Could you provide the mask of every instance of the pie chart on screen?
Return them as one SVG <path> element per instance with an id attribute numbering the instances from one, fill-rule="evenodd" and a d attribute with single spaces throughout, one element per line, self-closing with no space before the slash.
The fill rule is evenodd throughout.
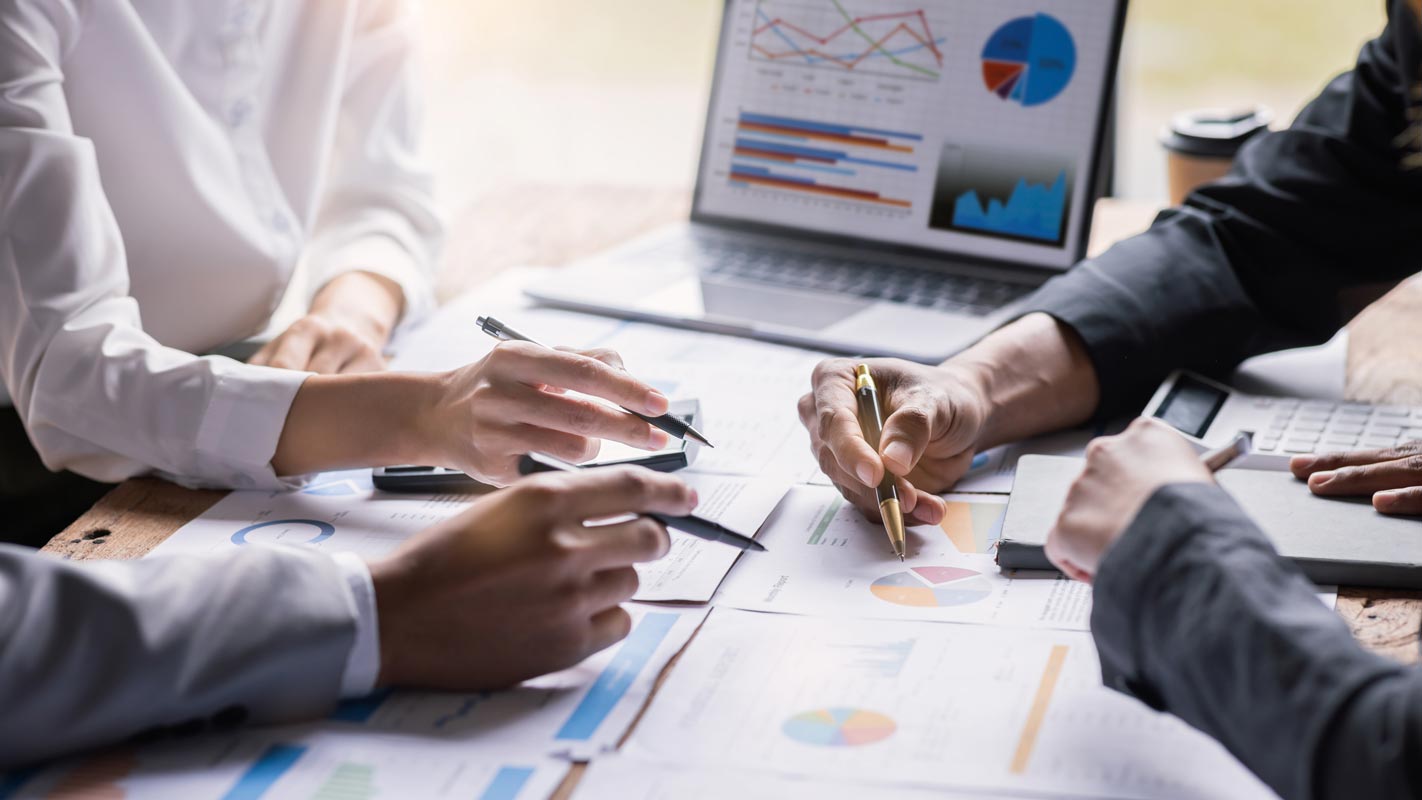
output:
<path id="1" fill-rule="evenodd" d="M 869 588 L 872 594 L 880 600 L 897 605 L 917 607 L 948 607 L 972 604 L 988 598 L 992 593 L 992 585 L 982 573 L 967 568 L 938 566 L 923 566 L 885 576 L 873 581 Z"/>
<path id="2" fill-rule="evenodd" d="M 841 707 L 832 707 L 808 711 L 795 715 L 784 723 L 782 731 L 786 737 L 803 744 L 826 747 L 855 747 L 879 742 L 891 736 L 896 730 L 896 724 L 893 719 L 881 713 L 861 709 Z"/>
<path id="3" fill-rule="evenodd" d="M 988 90 L 1005 100 L 1029 107 L 1045 104 L 1062 92 L 1071 81 L 1076 63 L 1076 52 L 1073 38 L 1067 28 L 1056 18 L 1039 12 L 1034 16 L 1019 17 L 1004 24 L 988 39 L 981 56 L 984 82 Z"/>

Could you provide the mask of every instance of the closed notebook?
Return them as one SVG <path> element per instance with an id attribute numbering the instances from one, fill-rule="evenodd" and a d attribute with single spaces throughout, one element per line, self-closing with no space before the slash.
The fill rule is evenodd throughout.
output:
<path id="1" fill-rule="evenodd" d="M 1330 499 L 1314 496 L 1304 483 L 1286 472 L 1228 469 L 1216 474 L 1216 481 L 1230 493 L 1267 534 L 1280 554 L 1296 562 L 1315 583 L 1373 587 L 1422 588 L 1422 518 L 1389 517 L 1378 514 L 1366 499 Z M 1082 459 L 1047 456 L 1024 456 L 1018 463 L 1014 488 L 1003 524 L 997 562 L 1004 568 L 1051 568 L 1041 548 L 1063 505 L 1071 484 L 1083 468 Z"/>

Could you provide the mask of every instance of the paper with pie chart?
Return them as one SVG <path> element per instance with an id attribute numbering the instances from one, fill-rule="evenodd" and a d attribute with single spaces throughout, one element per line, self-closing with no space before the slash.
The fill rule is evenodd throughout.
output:
<path id="1" fill-rule="evenodd" d="M 1104 686 L 1091 636 L 1088 632 L 765 614 L 718 608 L 711 613 L 620 750 L 623 757 L 695 771 L 772 773 L 844 783 L 873 779 L 875 785 L 864 785 L 862 797 L 881 798 L 877 784 L 975 790 L 978 798 L 996 791 L 1079 797 L 1148 798 L 1266 798 L 1274 796 L 1217 742 L 1181 721 Z M 695 797 L 667 790 L 655 797 Z"/>
<path id="2" fill-rule="evenodd" d="M 797 486 L 788 493 L 758 537 L 770 551 L 741 559 L 718 593 L 716 604 L 757 611 L 839 617 L 906 619 L 1078 630 L 1087 630 L 1091 605 L 1089 587 L 1052 572 L 1020 571 L 1003 574 L 997 567 L 992 553 L 1006 506 L 1005 496 L 947 494 L 948 513 L 940 526 L 909 529 L 909 558 L 904 563 L 892 554 L 883 526 L 868 521 L 831 487 Z"/>

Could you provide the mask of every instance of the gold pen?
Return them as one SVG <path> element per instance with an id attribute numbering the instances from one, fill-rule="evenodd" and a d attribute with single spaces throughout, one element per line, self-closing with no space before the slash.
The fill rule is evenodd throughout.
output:
<path id="1" fill-rule="evenodd" d="M 877 389 L 867 365 L 860 364 L 855 368 L 855 388 L 858 404 L 860 426 L 868 443 L 877 453 L 880 447 L 883 423 Z M 894 477 L 886 469 L 882 480 L 875 490 L 883 522 L 895 554 L 903 561 L 906 556 L 906 540 L 904 520 Z"/>

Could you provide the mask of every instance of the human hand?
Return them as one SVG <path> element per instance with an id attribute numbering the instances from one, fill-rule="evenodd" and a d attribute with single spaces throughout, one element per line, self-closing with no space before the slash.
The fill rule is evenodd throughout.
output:
<path id="1" fill-rule="evenodd" d="M 987 403 L 975 381 L 950 366 L 930 367 L 894 359 L 853 360 L 840 358 L 822 361 L 813 372 L 813 390 L 799 400 L 799 416 L 810 435 L 811 446 L 820 466 L 843 495 L 871 519 L 878 519 L 879 512 L 874 490 L 887 471 L 899 478 L 900 501 L 910 524 L 938 524 L 947 510 L 937 494 L 946 491 L 969 469 L 980 430 L 987 415 Z M 884 416 L 883 435 L 877 452 L 866 442 L 859 424 L 854 369 L 858 363 L 868 363 L 877 386 Z"/>
<path id="2" fill-rule="evenodd" d="M 653 416 L 665 414 L 670 402 L 661 392 L 627 374 L 618 355 L 610 350 L 574 351 L 549 349 L 532 343 L 513 341 L 499 343 L 492 352 L 479 361 L 439 377 L 433 409 L 416 417 L 425 430 L 421 436 L 439 464 L 458 467 L 479 479 L 502 485 L 518 479 L 518 457 L 530 452 L 541 452 L 575 463 L 595 458 L 602 438 L 649 450 L 658 450 L 668 443 L 668 435 L 634 416 L 585 397 L 571 396 L 568 391 L 599 397 L 626 408 Z"/>
<path id="3" fill-rule="evenodd" d="M 639 584 L 632 564 L 660 559 L 670 547 L 666 530 L 650 518 L 593 526 L 584 523 L 641 511 L 685 515 L 698 503 L 695 492 L 674 476 L 629 467 L 534 476 L 478 500 L 466 512 L 418 535 L 387 558 L 371 564 L 380 633 L 381 665 L 380 684 L 467 691 L 502 688 L 536 676 L 568 667 L 626 637 L 631 617 L 618 605 L 634 596 Z"/>
<path id="4" fill-rule="evenodd" d="M 382 353 L 403 305 L 403 293 L 393 281 L 369 273 L 355 272 L 342 275 L 328 283 L 314 299 L 309 313 L 294 323 L 250 358 L 250 364 L 326 374 L 340 374 L 377 371 L 385 369 L 385 360 Z"/>
<path id="5" fill-rule="evenodd" d="M 1155 491 L 1166 485 L 1189 482 L 1213 482 L 1212 475 L 1186 440 L 1166 424 L 1153 419 L 1137 419 L 1120 435 L 1095 439 L 1087 448 L 1085 469 L 1072 485 L 1065 506 L 1048 538 L 1045 550 L 1049 559 L 1069 577 L 1091 583 L 1105 554 L 1130 524 Z"/>
<path id="6" fill-rule="evenodd" d="M 1296 477 L 1307 480 L 1310 491 L 1322 496 L 1371 496 L 1374 508 L 1379 512 L 1392 515 L 1422 515 L 1422 439 L 1386 449 L 1366 451 L 1297 456 L 1291 459 L 1290 468 Z"/>

